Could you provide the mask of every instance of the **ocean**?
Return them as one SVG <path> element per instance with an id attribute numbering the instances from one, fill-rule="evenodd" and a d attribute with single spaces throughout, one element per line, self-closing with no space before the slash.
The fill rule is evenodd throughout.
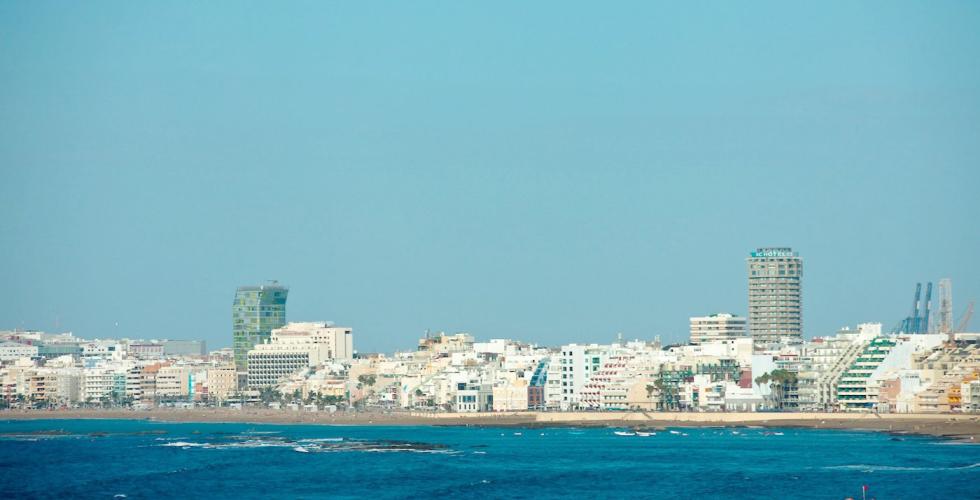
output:
<path id="1" fill-rule="evenodd" d="M 674 428 L 646 436 L 616 434 L 617 429 L 577 428 L 374 427 L 221 423 L 165 423 L 135 420 L 39 420 L 31 421 L 0 421 L 0 498 L 144 498 L 167 497 L 204 498 L 391 498 L 451 496 L 474 498 L 546 498 L 564 496 L 602 498 L 862 498 L 862 486 L 867 486 L 867 498 L 888 499 L 948 498 L 980 498 L 980 445 L 962 444 L 923 437 L 896 437 L 877 432 L 744 428 Z"/>

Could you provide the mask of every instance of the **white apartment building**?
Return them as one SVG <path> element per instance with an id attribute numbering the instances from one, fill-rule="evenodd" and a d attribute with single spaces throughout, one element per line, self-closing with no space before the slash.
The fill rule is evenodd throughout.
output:
<path id="1" fill-rule="evenodd" d="M 38 346 L 23 344 L 16 342 L 0 342 L 0 361 L 10 361 L 25 357 L 30 358 L 38 357 Z"/>
<path id="2" fill-rule="evenodd" d="M 126 351 L 122 343 L 112 340 L 96 340 L 82 344 L 82 358 L 89 360 L 97 360 L 101 359 L 110 360 L 120 360 L 125 357 Z"/>
<path id="3" fill-rule="evenodd" d="M 967 413 L 980 413 L 980 380 L 974 380 L 961 383 L 962 412 Z"/>
<path id="4" fill-rule="evenodd" d="M 482 412 L 486 412 L 493 411 L 493 389 L 489 384 L 469 383 L 459 383 L 455 395 L 453 407 L 454 411 L 463 413 Z"/>
<path id="5" fill-rule="evenodd" d="M 560 351 L 553 361 L 557 358 L 555 382 L 560 383 L 560 394 L 559 407 L 564 410 L 569 409 L 577 409 L 582 407 L 582 395 L 593 374 L 600 371 L 610 353 L 610 346 L 594 344 L 586 345 L 571 344 L 562 346 Z M 550 366 L 548 385 L 552 383 Z"/>
<path id="6" fill-rule="evenodd" d="M 591 409 L 623 409 L 627 404 L 627 395 L 628 387 L 621 383 L 625 378 L 628 363 L 633 359 L 634 353 L 630 350 L 614 347 L 611 353 L 606 357 L 600 369 L 592 373 L 589 381 L 582 389 L 580 404 L 582 408 Z"/>
<path id="7" fill-rule="evenodd" d="M 82 370 L 81 389 L 80 397 L 82 401 L 93 403 L 120 397 L 125 396 L 126 380 L 126 372 L 125 368 L 115 367 L 91 367 Z"/>
<path id="8" fill-rule="evenodd" d="M 737 360 L 740 365 L 746 366 L 750 364 L 753 354 L 753 342 L 751 338 L 745 337 L 732 339 L 712 341 L 694 345 L 684 345 L 671 347 L 667 351 L 676 358 L 696 358 L 701 357 L 732 358 Z"/>
<path id="9" fill-rule="evenodd" d="M 289 323 L 285 327 L 272 330 L 269 341 L 255 346 L 247 355 L 248 375 L 248 386 L 252 388 L 272 387 L 302 368 L 313 367 L 332 360 L 348 360 L 353 358 L 352 328 L 335 327 L 325 322 L 305 322 L 303 323 Z"/>
<path id="10" fill-rule="evenodd" d="M 747 324 L 747 318 L 727 313 L 720 313 L 707 316 L 689 318 L 690 324 L 690 344 L 699 344 L 748 337 Z"/>
<path id="11" fill-rule="evenodd" d="M 142 378 L 143 366 L 136 366 L 126 371 L 125 390 L 125 395 L 135 401 L 138 401 L 142 399 Z"/>

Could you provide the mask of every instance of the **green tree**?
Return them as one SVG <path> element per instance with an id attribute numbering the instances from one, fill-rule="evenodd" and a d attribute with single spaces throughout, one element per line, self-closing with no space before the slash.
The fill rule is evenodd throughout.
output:
<path id="1" fill-rule="evenodd" d="M 794 391 L 798 382 L 798 378 L 796 373 L 783 369 L 776 369 L 769 373 L 764 374 L 754 379 L 755 383 L 759 385 L 768 385 L 771 390 L 771 406 L 776 409 L 786 409 L 788 401 L 787 396 Z"/>

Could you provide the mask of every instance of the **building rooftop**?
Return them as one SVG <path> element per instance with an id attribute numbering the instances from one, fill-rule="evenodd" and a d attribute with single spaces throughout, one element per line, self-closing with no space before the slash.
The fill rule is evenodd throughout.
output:
<path id="1" fill-rule="evenodd" d="M 288 287 L 283 285 L 279 285 L 278 282 L 274 282 L 264 285 L 258 285 L 238 286 L 237 291 L 252 291 L 275 290 L 284 291 L 288 290 Z"/>

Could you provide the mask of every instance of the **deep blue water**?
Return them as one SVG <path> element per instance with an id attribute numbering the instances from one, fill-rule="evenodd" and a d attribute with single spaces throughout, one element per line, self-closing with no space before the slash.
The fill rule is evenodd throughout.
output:
<path id="1" fill-rule="evenodd" d="M 780 429 L 680 429 L 648 437 L 616 436 L 613 429 L 536 429 L 432 427 L 347 427 L 343 426 L 168 423 L 127 420 L 50 420 L 46 421 L 0 421 L 0 496 L 13 498 L 56 497 L 128 498 L 179 497 L 241 498 L 266 496 L 293 498 L 334 497 L 393 498 L 423 496 L 514 497 L 533 498 L 563 496 L 677 498 L 861 498 L 861 485 L 869 485 L 869 498 L 980 498 L 980 447 L 919 437 L 894 438 L 883 433 Z"/>

